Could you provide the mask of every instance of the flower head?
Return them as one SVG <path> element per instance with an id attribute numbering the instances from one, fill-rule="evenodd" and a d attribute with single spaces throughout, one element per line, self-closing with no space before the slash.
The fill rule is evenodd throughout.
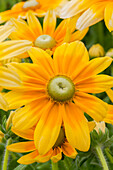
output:
<path id="1" fill-rule="evenodd" d="M 75 30 L 73 23 L 75 19 L 68 19 L 64 20 L 59 24 L 57 28 L 56 27 L 56 15 L 54 10 L 49 10 L 46 15 L 43 22 L 43 29 L 37 17 L 30 11 L 27 14 L 27 22 L 26 22 L 23 20 L 12 19 L 11 21 L 15 29 L 10 36 L 10 37 L 12 40 L 7 41 L 0 44 L 0 60 L 7 59 L 16 56 L 23 58 L 27 57 L 29 56 L 26 51 L 30 48 L 33 46 L 38 47 L 45 50 L 50 50 L 54 52 L 56 48 L 57 47 L 65 42 L 71 42 L 75 40 L 81 40 L 86 34 L 88 30 L 89 29 L 86 29 L 82 31 L 78 31 L 74 32 Z M 7 50 L 3 50 L 6 49 L 7 47 Z"/>
<path id="2" fill-rule="evenodd" d="M 0 68 L 0 85 L 7 89 L 12 90 L 5 95 L 8 102 L 10 109 L 15 109 L 24 106 L 18 110 L 17 110 L 13 118 L 13 124 L 16 129 L 22 129 L 24 130 L 36 126 L 34 134 L 34 141 L 39 153 L 42 154 L 46 154 L 55 143 L 59 135 L 62 124 L 64 125 L 66 137 L 69 142 L 73 147 L 78 149 L 82 151 L 88 151 L 90 144 L 90 137 L 89 132 L 88 123 L 84 115 L 84 111 L 93 118 L 96 122 L 103 120 L 106 115 L 108 107 L 106 103 L 94 96 L 87 93 L 99 93 L 104 91 L 112 87 L 113 83 L 113 78 L 109 76 L 97 74 L 101 72 L 109 66 L 112 62 L 112 58 L 108 57 L 103 57 L 94 59 L 90 61 L 87 50 L 82 42 L 77 41 L 70 44 L 66 43 L 56 48 L 53 58 L 43 50 L 33 47 L 29 50 L 29 54 L 33 61 L 33 63 L 13 63 L 9 64 L 5 67 Z"/>
<path id="3" fill-rule="evenodd" d="M 34 14 L 40 17 L 40 16 L 44 16 L 48 9 L 52 8 L 53 9 L 54 9 L 59 6 L 61 5 L 59 4 L 64 4 L 68 1 L 66 0 L 28 0 L 24 2 L 20 2 L 14 5 L 11 10 L 8 10 L 0 13 L 0 23 L 6 22 L 7 21 L 11 18 L 18 18 L 23 17 L 21 18 L 26 18 L 27 12 L 30 10 L 32 10 Z"/>
<path id="4" fill-rule="evenodd" d="M 78 14 L 82 14 L 81 15 L 76 23 L 76 28 L 80 30 L 84 29 L 90 26 L 95 24 L 100 21 L 104 19 L 106 25 L 109 30 L 109 31 L 113 31 L 113 21 L 112 17 L 113 9 L 113 1 L 111 0 L 72 0 L 68 2 L 70 3 L 66 3 L 61 10 L 59 14 L 61 18 L 68 18 Z"/>

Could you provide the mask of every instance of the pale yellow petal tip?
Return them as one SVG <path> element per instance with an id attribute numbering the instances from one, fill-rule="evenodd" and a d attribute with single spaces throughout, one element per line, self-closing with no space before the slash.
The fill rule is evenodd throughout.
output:
<path id="1" fill-rule="evenodd" d="M 104 48 L 99 44 L 96 44 L 92 46 L 89 50 L 89 55 L 91 58 L 96 57 L 103 57 L 105 54 Z"/>
<path id="2" fill-rule="evenodd" d="M 97 132 L 98 134 L 99 132 L 99 128 L 104 134 L 105 132 L 105 122 L 104 121 L 97 123 L 96 121 L 96 127 L 94 128 Z"/>
<path id="3" fill-rule="evenodd" d="M 113 48 L 112 48 L 108 50 L 106 54 L 106 56 L 112 57 L 113 58 Z M 113 60 L 113 59 L 112 59 L 112 60 Z"/>

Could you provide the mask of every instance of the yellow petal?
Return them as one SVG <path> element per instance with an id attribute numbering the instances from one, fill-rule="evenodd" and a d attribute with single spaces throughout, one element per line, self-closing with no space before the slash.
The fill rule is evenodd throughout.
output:
<path id="1" fill-rule="evenodd" d="M 55 149 L 54 147 L 53 153 L 51 158 L 52 162 L 56 163 L 57 162 L 60 160 L 61 160 L 62 156 L 62 149 L 61 151 L 60 147 L 56 147 Z"/>
<path id="2" fill-rule="evenodd" d="M 104 16 L 105 23 L 110 32 L 113 31 L 113 10 L 112 6 L 113 8 L 113 3 L 111 2 L 109 2 L 106 6 Z"/>
<path id="3" fill-rule="evenodd" d="M 34 163 L 35 162 L 36 162 L 35 158 L 37 157 L 39 153 L 38 153 L 37 149 L 36 151 L 34 151 L 28 154 L 23 156 L 19 159 L 18 160 L 17 162 L 20 164 L 25 164 L 25 165 Z"/>
<path id="4" fill-rule="evenodd" d="M 98 57 L 100 58 L 96 58 L 94 59 L 89 61 L 86 66 L 84 66 L 82 70 L 81 69 L 79 73 L 78 71 L 78 75 L 75 71 L 75 74 L 74 72 L 72 76 L 74 80 L 74 82 L 76 82 L 82 79 L 86 79 L 84 78 L 89 77 L 97 74 L 101 72 L 107 68 L 112 62 L 112 58 L 110 57 Z"/>
<path id="5" fill-rule="evenodd" d="M 6 41 L 1 43 L 0 46 L 0 60 L 8 59 L 19 55 L 25 52 L 31 48 L 32 46 L 32 42 L 25 40 L 17 40 L 19 41 L 13 40 L 9 40 L 11 41 Z"/>
<path id="6" fill-rule="evenodd" d="M 80 30 L 82 30 L 90 26 L 95 24 L 100 21 L 104 18 L 104 14 L 105 4 L 106 6 L 105 2 L 97 2 L 99 3 L 95 3 L 82 14 L 78 20 L 76 24 L 76 28 Z"/>
<path id="7" fill-rule="evenodd" d="M 56 15 L 54 10 L 49 10 L 46 14 L 45 19 L 44 17 L 43 28 L 43 34 L 49 35 L 52 36 L 54 32 L 56 25 Z"/>
<path id="8" fill-rule="evenodd" d="M 63 113 L 64 126 L 65 128 L 66 137 L 70 144 L 75 148 L 76 148 L 81 151 L 88 151 L 88 150 L 90 146 L 90 135 L 88 126 L 87 121 L 82 111 L 73 103 L 68 103 L 70 104 L 66 104 L 63 109 L 63 105 L 62 108 L 61 112 Z"/>
<path id="9" fill-rule="evenodd" d="M 80 81 L 77 83 L 76 84 L 76 90 L 89 93 L 100 93 L 105 91 L 113 86 L 113 77 L 106 75 L 95 75 L 97 76 L 93 76 Z"/>
<path id="10" fill-rule="evenodd" d="M 42 33 L 42 27 L 37 17 L 35 17 L 34 13 L 32 11 L 28 11 L 27 16 L 27 21 L 29 26 L 36 36 L 37 37 L 41 35 Z"/>
<path id="11" fill-rule="evenodd" d="M 25 139 L 32 140 L 34 139 L 34 130 L 30 129 L 24 130 L 17 129 L 13 126 L 12 125 L 11 131 L 17 135 Z"/>
<path id="12" fill-rule="evenodd" d="M 112 89 L 108 89 L 106 92 L 112 102 L 113 102 L 113 90 Z"/>
<path id="13" fill-rule="evenodd" d="M 104 122 L 109 123 L 113 125 L 113 105 L 108 105 L 108 111 L 106 116 L 104 120 Z"/>
<path id="14" fill-rule="evenodd" d="M 7 145 L 7 149 L 13 152 L 24 153 L 24 152 L 28 152 L 32 151 L 36 149 L 34 143 L 34 141 L 30 141 L 26 142 L 21 142 L 12 144 L 8 146 Z"/>
<path id="15" fill-rule="evenodd" d="M 58 104 L 52 104 L 51 102 L 49 103 L 48 104 L 48 108 L 42 112 L 42 115 L 38 123 L 37 124 L 35 131 L 34 137 L 35 145 L 38 150 L 40 154 L 44 154 L 46 153 L 52 148 L 56 141 L 58 137 L 60 130 L 62 121 L 62 117 L 59 106 Z"/>
<path id="16" fill-rule="evenodd" d="M 32 47 L 28 52 L 30 56 L 33 61 L 34 65 L 35 64 L 41 65 L 41 67 L 45 67 L 44 68 L 49 74 L 53 76 L 54 72 L 54 69 L 53 60 L 49 54 L 43 50 L 39 48 Z"/>
<path id="17" fill-rule="evenodd" d="M 99 122 L 97 121 L 101 121 L 106 117 L 107 113 L 108 107 L 107 103 L 104 102 L 98 98 L 92 95 L 87 94 L 82 92 L 76 92 L 75 95 L 74 101 L 78 107 L 88 114 L 96 121 Z"/>
<path id="18" fill-rule="evenodd" d="M 0 42 L 4 41 L 7 37 L 8 39 L 8 37 L 14 29 L 14 27 L 12 26 L 7 26 L 9 25 L 5 26 L 0 26 Z"/>
<path id="19" fill-rule="evenodd" d="M 53 149 L 51 149 L 44 155 L 38 155 L 35 159 L 36 161 L 40 163 L 40 162 L 43 163 L 49 161 L 53 152 Z"/>
<path id="20" fill-rule="evenodd" d="M 20 129 L 23 130 L 31 128 L 36 125 L 42 114 L 42 111 L 46 109 L 46 106 L 48 102 L 48 100 L 45 100 L 45 97 L 43 97 L 38 100 L 34 101 L 29 104 L 25 105 L 26 106 L 22 108 L 18 110 L 17 110 L 13 118 L 13 124 L 16 129 Z"/>
<path id="21" fill-rule="evenodd" d="M 83 68 L 84 64 L 88 64 L 87 63 L 89 59 L 88 53 L 87 50 L 82 42 L 78 41 L 74 41 L 76 42 L 73 42 L 69 44 L 66 43 L 56 48 L 53 58 L 54 60 L 55 70 L 57 74 L 68 74 L 66 75 L 71 76 L 73 72 L 77 72 L 76 73 Z M 76 68 L 78 69 L 75 69 Z"/>
<path id="22" fill-rule="evenodd" d="M 68 142 L 64 142 L 61 147 L 62 150 L 64 154 L 65 155 L 73 159 L 75 159 L 75 157 L 76 157 L 78 153 L 77 152 Z"/>

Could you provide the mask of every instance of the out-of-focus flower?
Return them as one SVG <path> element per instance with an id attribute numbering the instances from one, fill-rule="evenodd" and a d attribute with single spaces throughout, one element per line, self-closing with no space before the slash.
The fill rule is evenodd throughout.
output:
<path id="1" fill-rule="evenodd" d="M 94 57 L 103 57 L 105 53 L 104 49 L 100 44 L 96 44 L 92 46 L 89 50 L 89 54 L 91 58 Z"/>
<path id="2" fill-rule="evenodd" d="M 65 42 L 72 42 L 76 40 L 81 40 L 86 34 L 88 30 L 88 28 L 82 31 L 76 31 L 75 33 L 75 27 L 73 24 L 73 22 L 77 19 L 75 18 L 63 20 L 56 29 L 56 15 L 54 11 L 55 10 L 49 10 L 46 15 L 43 22 L 43 29 L 39 21 L 31 11 L 27 13 L 27 22 L 26 22 L 23 20 L 19 20 L 13 19 L 11 20 L 13 25 L 15 26 L 15 29 L 10 36 L 10 37 L 12 40 L 7 41 L 0 44 L 0 60 L 7 59 L 16 56 L 23 58 L 25 58 L 29 56 L 26 51 L 32 47 L 33 46 L 46 50 L 50 50 L 54 52 L 55 48 L 64 43 Z"/>
<path id="3" fill-rule="evenodd" d="M 21 18 L 26 18 L 27 12 L 30 10 L 32 10 L 35 15 L 40 16 L 38 17 L 44 16 L 48 9 L 52 8 L 53 9 L 57 8 L 55 7 L 60 7 L 66 3 L 68 1 L 66 0 L 28 0 L 25 2 L 20 2 L 14 5 L 11 10 L 8 10 L 0 13 L 0 23 L 6 22 L 7 21 L 11 18 L 18 18 L 23 17 Z"/>
<path id="4" fill-rule="evenodd" d="M 89 61 L 89 56 L 87 50 L 82 42 L 78 41 L 69 44 L 66 43 L 56 48 L 53 58 L 49 55 L 43 50 L 36 48 L 32 47 L 29 51 L 30 56 L 34 63 L 15 63 L 7 64 L 7 67 L 0 67 L 0 85 L 11 91 L 6 94 L 5 97 L 8 102 L 10 109 L 17 108 L 24 106 L 16 112 L 13 118 L 13 125 L 18 129 L 28 129 L 36 125 L 34 136 L 35 144 L 40 154 L 46 154 L 54 144 L 59 134 L 63 122 L 65 130 L 66 137 L 69 142 L 73 147 L 78 149 L 82 151 L 87 151 L 90 146 L 90 137 L 88 125 L 87 121 L 84 115 L 84 111 L 89 115 L 96 121 L 102 121 L 105 117 L 107 113 L 108 105 L 104 102 L 98 98 L 88 93 L 99 93 L 104 91 L 112 87 L 113 83 L 113 77 L 106 75 L 96 75 L 106 69 L 110 65 L 112 61 L 112 57 L 100 57 Z"/>

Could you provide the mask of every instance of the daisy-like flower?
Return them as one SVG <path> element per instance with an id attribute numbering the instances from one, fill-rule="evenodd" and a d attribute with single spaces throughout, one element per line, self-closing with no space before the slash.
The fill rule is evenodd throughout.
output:
<path id="1" fill-rule="evenodd" d="M 87 10 L 85 10 L 78 20 L 76 24 L 76 28 L 80 29 L 81 30 L 85 28 L 95 24 L 100 21 L 104 19 L 106 26 L 107 27 L 109 31 L 113 31 L 113 17 L 112 19 L 113 11 L 113 1 L 111 0 L 96 0 L 92 1 L 94 2 L 93 4 L 89 6 Z M 91 1 L 89 0 L 89 2 L 86 0 L 86 3 L 84 0 L 84 6 Z"/>
<path id="2" fill-rule="evenodd" d="M 7 21 L 11 18 L 17 18 L 19 17 L 26 18 L 27 12 L 30 10 L 32 10 L 34 14 L 40 17 L 40 16 L 44 16 L 48 9 L 52 8 L 53 9 L 54 9 L 59 6 L 61 6 L 67 2 L 67 0 L 28 0 L 25 2 L 20 2 L 14 5 L 11 10 L 8 10 L 0 13 L 0 23 L 6 22 Z"/>
<path id="3" fill-rule="evenodd" d="M 94 96 L 87 93 L 99 93 L 105 91 L 113 86 L 113 77 L 106 75 L 97 75 L 109 66 L 112 62 L 112 58 L 108 57 L 103 57 L 94 59 L 90 61 L 87 50 L 82 42 L 78 41 L 70 43 L 71 44 L 66 43 L 56 48 L 53 58 L 43 50 L 39 48 L 32 47 L 29 51 L 30 56 L 34 63 L 13 63 L 9 64 L 5 67 L 0 68 L 0 85 L 7 89 L 12 90 L 4 96 L 8 102 L 10 109 L 15 109 L 24 106 L 16 111 L 12 121 L 15 128 L 24 130 L 36 126 L 34 136 L 35 145 L 38 150 L 39 154 L 46 154 L 54 145 L 58 137 L 62 124 L 64 125 L 66 137 L 69 142 L 73 147 L 78 149 L 82 151 L 88 151 L 90 144 L 90 138 L 88 124 L 83 112 L 85 112 L 93 118 L 96 122 L 103 120 L 106 115 L 108 107 L 106 103 Z"/>
<path id="4" fill-rule="evenodd" d="M 85 30 L 81 31 L 76 31 L 75 33 L 75 27 L 73 24 L 76 19 L 76 18 L 64 20 L 59 24 L 57 28 L 56 27 L 56 16 L 54 10 L 49 10 L 46 15 L 43 22 L 43 29 L 39 21 L 31 11 L 27 13 L 27 22 L 26 22 L 23 20 L 19 20 L 13 19 L 11 20 L 13 24 L 15 27 L 15 32 L 14 30 L 10 36 L 10 37 L 12 40 L 7 41 L 0 44 L 0 60 L 7 59 L 16 56 L 23 58 L 27 57 L 29 56 L 26 51 L 32 47 L 33 46 L 38 47 L 45 50 L 52 50 L 54 53 L 55 48 L 65 42 L 71 42 L 75 40 L 81 40 L 86 34 L 88 30 L 87 27 Z"/>
<path id="5" fill-rule="evenodd" d="M 76 23 L 76 28 L 80 30 L 85 29 L 85 28 L 95 24 L 100 21 L 104 19 L 106 25 L 109 30 L 109 31 L 113 31 L 113 0 L 80 0 L 71 0 L 69 3 L 65 4 L 63 8 L 61 9 L 60 14 L 59 14 L 61 18 L 64 18 L 71 17 L 78 14 L 82 12 L 82 13 L 77 22 Z"/>
<path id="6" fill-rule="evenodd" d="M 31 141 L 21 142 L 9 145 L 7 148 L 9 150 L 15 152 L 23 153 L 30 152 L 30 153 L 21 157 L 17 162 L 21 164 L 30 164 L 36 162 L 46 162 L 51 159 L 54 163 L 58 162 L 62 157 L 62 153 L 67 156 L 74 159 L 76 157 L 77 153 L 77 151 L 71 146 L 67 140 L 66 141 L 65 134 L 63 128 L 61 128 L 59 135 L 54 145 L 46 154 L 42 155 L 40 155 L 36 147 L 35 148 L 34 135 L 34 131 L 33 129 L 29 129 L 26 131 L 27 130 L 22 131 L 18 130 L 13 127 L 12 126 L 12 131 L 17 135 L 23 138 L 30 140 Z"/>

